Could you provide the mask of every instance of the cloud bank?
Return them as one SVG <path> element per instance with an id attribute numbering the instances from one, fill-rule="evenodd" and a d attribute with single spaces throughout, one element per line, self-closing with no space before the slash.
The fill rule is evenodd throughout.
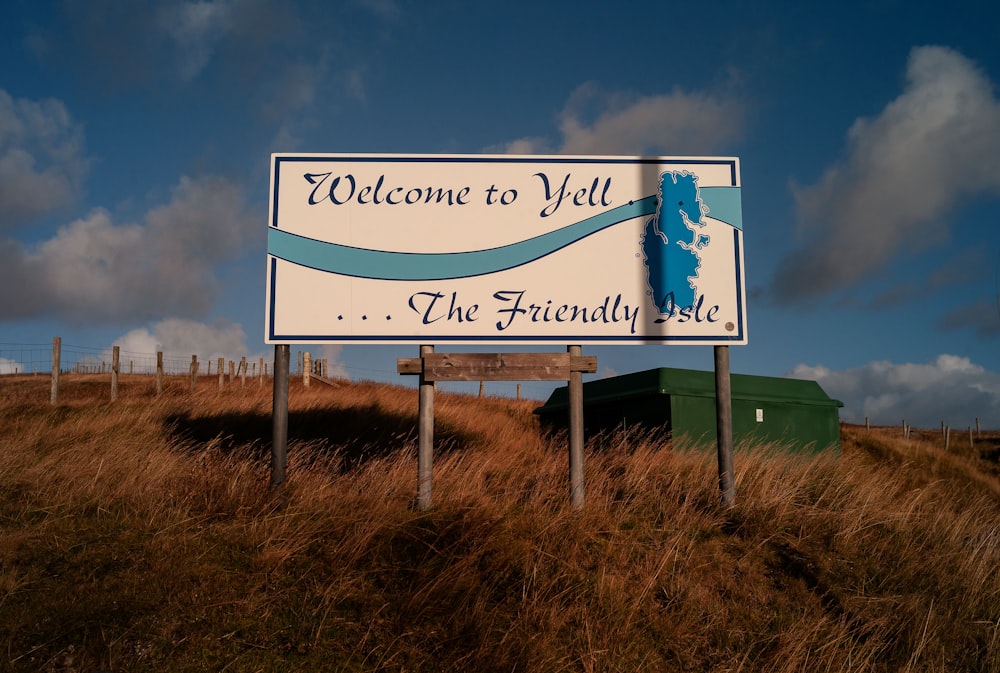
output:
<path id="1" fill-rule="evenodd" d="M 1000 103 L 995 96 L 992 82 L 968 59 L 953 50 L 940 47 L 915 48 L 909 58 L 904 91 L 875 118 L 857 120 L 847 134 L 846 160 L 827 169 L 818 184 L 793 188 L 799 224 L 806 240 L 780 263 L 771 286 L 778 300 L 802 301 L 820 297 L 864 279 L 904 251 L 922 249 L 949 236 L 948 227 L 957 224 L 949 215 L 964 199 L 979 195 L 1000 193 Z"/>
<path id="2" fill-rule="evenodd" d="M 554 146 L 545 138 L 521 138 L 505 144 L 501 151 L 514 154 L 558 153 L 567 154 L 641 154 L 661 152 L 673 155 L 693 154 L 704 155 L 728 146 L 742 135 L 746 113 L 744 105 L 735 98 L 702 92 L 686 92 L 678 89 L 668 94 L 638 96 L 603 91 L 592 82 L 576 88 L 557 119 L 561 141 Z"/>
<path id="3" fill-rule="evenodd" d="M 124 352 L 147 355 L 163 352 L 165 357 L 183 358 L 188 362 L 193 354 L 202 362 L 213 361 L 220 357 L 238 362 L 241 357 L 261 357 L 248 352 L 246 335 L 241 325 L 222 320 L 209 324 L 183 319 L 171 318 L 159 322 L 150 327 L 131 330 L 113 341 Z"/>
<path id="4" fill-rule="evenodd" d="M 7 321 L 40 317 L 54 317 L 80 324 L 114 323 L 122 324 L 171 315 L 186 317 L 205 315 L 219 290 L 214 275 L 215 266 L 241 255 L 247 243 L 263 236 L 258 219 L 248 211 L 241 188 L 223 178 L 209 177 L 198 179 L 182 178 L 175 188 L 170 203 L 149 210 L 141 223 L 115 223 L 110 213 L 100 208 L 60 228 L 53 238 L 31 246 L 12 240 L 0 240 L 0 284 L 9 290 L 0 295 L 0 319 Z"/>
<path id="5" fill-rule="evenodd" d="M 24 223 L 71 206 L 75 201 L 88 168 L 88 161 L 84 155 L 82 127 L 73 120 L 62 102 L 52 99 L 37 101 L 14 98 L 0 88 L 0 232 L 7 232 Z"/>
<path id="6" fill-rule="evenodd" d="M 795 378 L 816 380 L 830 396 L 845 403 L 840 420 L 862 424 L 867 416 L 874 424 L 889 425 L 901 424 L 903 420 L 916 427 L 933 428 L 943 422 L 956 429 L 974 426 L 977 417 L 988 427 L 1000 427 L 1000 374 L 988 371 L 965 357 L 943 354 L 931 362 L 922 364 L 896 364 L 886 361 L 875 361 L 861 367 L 838 371 L 821 366 L 798 365 L 786 375 Z"/>

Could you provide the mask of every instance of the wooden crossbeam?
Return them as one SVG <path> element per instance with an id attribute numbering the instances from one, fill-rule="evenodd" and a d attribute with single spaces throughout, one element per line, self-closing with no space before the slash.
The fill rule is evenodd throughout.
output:
<path id="1" fill-rule="evenodd" d="M 578 356 L 562 353 L 430 353 L 421 358 L 401 358 L 396 361 L 398 374 L 411 375 L 423 375 L 425 381 L 567 381 L 572 372 L 593 373 L 597 372 L 597 356 Z"/>

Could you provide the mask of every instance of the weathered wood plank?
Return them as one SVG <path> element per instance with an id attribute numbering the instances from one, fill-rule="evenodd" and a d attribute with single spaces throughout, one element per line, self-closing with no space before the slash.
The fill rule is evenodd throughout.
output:
<path id="1" fill-rule="evenodd" d="M 422 370 L 422 360 L 419 358 L 397 358 L 397 372 L 401 375 L 419 375 Z"/>
<path id="2" fill-rule="evenodd" d="M 496 381 L 569 380 L 571 372 L 593 373 L 597 371 L 597 357 L 571 355 L 567 353 L 431 353 L 422 358 L 397 358 L 397 373 L 404 375 L 423 375 L 427 381 Z"/>

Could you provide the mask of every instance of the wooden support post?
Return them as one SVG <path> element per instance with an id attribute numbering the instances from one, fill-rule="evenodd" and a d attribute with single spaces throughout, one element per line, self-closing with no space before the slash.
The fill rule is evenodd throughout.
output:
<path id="1" fill-rule="evenodd" d="M 246 357 L 242 355 L 240 363 L 240 370 L 241 388 L 245 389 L 246 387 L 247 366 Z"/>
<path id="2" fill-rule="evenodd" d="M 302 362 L 303 364 L 302 370 L 303 380 L 303 385 L 309 388 L 312 368 L 311 353 L 307 352 L 303 352 L 302 356 L 303 358 Z"/>
<path id="3" fill-rule="evenodd" d="M 219 357 L 217 361 L 218 375 L 218 384 L 220 391 L 224 389 L 225 383 L 225 361 L 223 357 Z"/>
<path id="4" fill-rule="evenodd" d="M 191 388 L 192 392 L 195 391 L 197 382 L 197 377 L 199 365 L 197 358 L 197 355 L 192 355 L 192 358 L 190 366 L 190 372 Z"/>
<path id="5" fill-rule="evenodd" d="M 944 446 L 946 452 L 950 449 L 950 426 L 945 426 L 944 433 Z"/>
<path id="6" fill-rule="evenodd" d="M 866 422 L 866 431 L 870 432 L 871 427 L 870 425 L 870 421 L 869 417 L 866 416 L 865 420 Z"/>
<path id="7" fill-rule="evenodd" d="M 259 387 L 262 387 L 264 379 L 265 373 L 264 362 L 263 357 L 259 357 L 258 377 Z"/>
<path id="8" fill-rule="evenodd" d="M 118 397 L 119 371 L 120 346 L 113 346 L 111 374 L 111 401 L 116 401 Z"/>
<path id="9" fill-rule="evenodd" d="M 735 493 L 733 455 L 733 439 L 731 385 L 728 346 L 714 346 L 715 364 L 718 464 L 719 483 L 722 503 L 727 506 L 733 506 L 735 502 Z"/>
<path id="10" fill-rule="evenodd" d="M 229 360 L 229 384 L 231 385 L 235 383 L 236 373 L 235 361 Z"/>
<path id="11" fill-rule="evenodd" d="M 585 491 L 583 457 L 584 429 L 584 408 L 582 371 L 571 371 L 568 380 L 569 428 L 569 456 L 570 494 L 571 506 L 575 509 L 583 508 L 585 500 Z M 570 357 L 582 356 L 582 346 L 577 345 L 566 347 Z"/>
<path id="12" fill-rule="evenodd" d="M 163 357 L 163 351 L 157 351 L 156 356 L 156 392 L 158 396 L 163 393 L 163 376 L 164 372 Z"/>
<path id="13" fill-rule="evenodd" d="M 418 434 L 419 438 L 418 455 L 418 491 L 417 502 L 419 510 L 426 511 L 432 507 L 433 446 L 434 436 L 434 383 L 426 380 L 422 373 L 419 380 L 418 403 Z M 435 348 L 431 345 L 421 345 L 419 350 L 421 358 L 433 352 Z"/>
<path id="14" fill-rule="evenodd" d="M 521 399 L 521 384 L 519 383 L 517 384 L 516 393 L 516 399 L 520 401 Z"/>
<path id="15" fill-rule="evenodd" d="M 597 356 L 581 356 L 581 346 L 570 346 L 565 353 L 435 353 L 432 346 L 421 346 L 420 358 L 401 358 L 397 360 L 397 372 L 401 375 L 420 375 L 420 452 L 418 456 L 418 504 L 422 510 L 431 506 L 431 470 L 433 435 L 433 397 L 436 381 L 568 381 L 570 414 L 570 466 L 571 498 L 574 507 L 582 507 L 584 500 L 582 374 L 597 372 Z"/>
<path id="16" fill-rule="evenodd" d="M 284 484 L 286 476 L 287 450 L 288 410 L 290 345 L 275 345 L 272 416 L 273 431 L 272 442 L 270 488 L 274 490 L 280 489 Z"/>
<path id="17" fill-rule="evenodd" d="M 479 385 L 479 391 L 478 396 L 480 399 L 484 397 L 484 390 L 485 382 L 484 380 L 480 380 Z"/>
<path id="18" fill-rule="evenodd" d="M 59 385 L 61 362 L 61 337 L 56 336 L 53 340 L 53 345 L 51 371 L 50 404 L 58 404 L 59 392 Z"/>

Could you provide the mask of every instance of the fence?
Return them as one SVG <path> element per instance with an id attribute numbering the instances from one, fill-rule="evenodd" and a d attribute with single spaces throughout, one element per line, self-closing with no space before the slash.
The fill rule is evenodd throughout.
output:
<path id="1" fill-rule="evenodd" d="M 196 377 L 218 377 L 220 388 L 227 380 L 232 381 L 238 378 L 246 385 L 247 379 L 261 379 L 271 376 L 273 364 L 269 358 L 243 356 L 239 360 L 132 351 L 118 348 L 81 346 L 63 343 L 59 336 L 50 344 L 0 342 L 0 377 L 10 375 L 31 375 L 44 376 L 64 374 L 178 376 L 191 376 L 193 359 L 197 364 Z M 308 367 L 312 374 L 326 378 L 347 378 L 358 381 L 378 381 L 406 385 L 410 382 L 400 379 L 395 367 L 395 358 L 388 358 L 393 368 L 379 369 L 350 366 L 338 362 L 334 368 L 327 357 L 312 358 L 310 352 L 299 350 L 295 375 L 302 376 Z M 438 391 L 484 396 L 545 400 L 554 386 L 541 382 L 514 383 L 504 381 L 492 382 L 460 382 L 438 383 Z M 55 341 L 59 341 L 58 364 L 54 362 Z"/>

